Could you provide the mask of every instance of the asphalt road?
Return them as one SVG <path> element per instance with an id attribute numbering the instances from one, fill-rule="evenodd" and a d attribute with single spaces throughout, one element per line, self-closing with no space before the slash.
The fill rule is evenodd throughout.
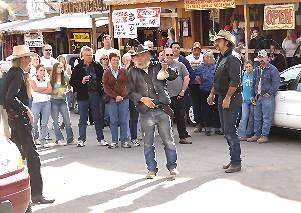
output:
<path id="1" fill-rule="evenodd" d="M 226 142 L 222 136 L 206 136 L 202 133 L 192 133 L 192 128 L 188 128 L 192 136 L 193 145 L 182 145 L 177 143 L 179 176 L 173 181 L 167 180 L 168 172 L 165 167 L 165 159 L 163 147 L 158 136 L 156 140 L 157 154 L 159 170 L 158 176 L 153 180 L 145 180 L 146 171 L 143 153 L 143 147 L 137 147 L 129 149 L 120 148 L 112 150 L 96 145 L 94 126 L 89 126 L 87 131 L 88 139 L 86 147 L 67 146 L 63 147 L 54 146 L 47 149 L 38 149 L 41 156 L 45 196 L 57 198 L 53 205 L 41 205 L 32 207 L 35 213 L 67 213 L 103 212 L 112 213 L 135 212 L 203 212 L 209 213 L 222 212 L 261 212 L 301 212 L 301 133 L 280 129 L 274 129 L 270 142 L 266 144 L 242 143 L 242 158 L 243 168 L 240 173 L 226 174 L 220 167 L 229 160 Z M 77 120 L 77 115 L 72 115 L 75 135 L 78 135 Z M 109 129 L 105 128 L 105 137 L 109 142 L 110 136 Z M 175 129 L 176 141 L 178 141 L 177 133 Z"/>

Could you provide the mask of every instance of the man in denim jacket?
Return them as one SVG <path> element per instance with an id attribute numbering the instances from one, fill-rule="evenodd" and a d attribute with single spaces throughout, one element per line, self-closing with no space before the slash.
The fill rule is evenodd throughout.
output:
<path id="1" fill-rule="evenodd" d="M 254 136 L 246 140 L 249 142 L 253 142 L 264 143 L 268 141 L 268 137 L 269 135 L 275 109 L 275 96 L 280 84 L 280 77 L 278 69 L 276 67 L 269 63 L 268 58 L 268 54 L 264 49 L 258 52 L 258 57 L 260 64 L 255 70 L 254 77 L 254 96 L 256 100 L 256 106 L 254 112 Z"/>

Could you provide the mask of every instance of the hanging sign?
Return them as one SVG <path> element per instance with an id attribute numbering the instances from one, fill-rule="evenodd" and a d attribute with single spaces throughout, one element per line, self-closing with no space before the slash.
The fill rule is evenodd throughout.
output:
<path id="1" fill-rule="evenodd" d="M 285 5 L 269 5 L 265 6 L 264 11 L 264 22 L 263 29 L 265 30 L 269 30 L 290 29 L 295 29 L 295 8 L 294 4 L 289 4 Z"/>
<path id="2" fill-rule="evenodd" d="M 27 33 L 29 34 L 24 34 L 24 44 L 30 47 L 43 47 L 43 37 L 42 33 Z"/>
<path id="3" fill-rule="evenodd" d="M 108 9 L 106 5 L 104 4 L 103 0 L 83 0 L 79 1 L 79 0 L 77 1 L 60 3 L 60 10 L 61 14 L 83 13 L 92 12 L 98 12 L 105 11 Z"/>
<path id="4" fill-rule="evenodd" d="M 118 24 L 114 25 L 114 38 L 137 38 L 137 26 L 135 25 L 127 25 L 121 24 Z"/>
<path id="5" fill-rule="evenodd" d="M 140 27 L 160 27 L 160 20 L 161 8 L 159 7 L 150 7 L 148 8 L 127 9 L 121 10 L 114 10 L 112 14 L 112 20 L 114 27 L 114 37 L 117 38 L 136 38 L 137 36 L 137 28 Z"/>
<path id="6" fill-rule="evenodd" d="M 88 33 L 73 33 L 73 38 L 75 39 L 72 39 L 76 42 L 83 43 L 89 43 L 90 41 L 90 34 Z"/>
<path id="7" fill-rule="evenodd" d="M 220 9 L 235 8 L 235 0 L 184 0 L 184 7 L 185 9 L 194 10 L 201 10 L 216 9 Z"/>

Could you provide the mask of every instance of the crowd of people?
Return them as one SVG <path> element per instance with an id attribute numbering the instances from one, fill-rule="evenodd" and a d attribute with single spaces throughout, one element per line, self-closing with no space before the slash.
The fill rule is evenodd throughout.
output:
<path id="1" fill-rule="evenodd" d="M 242 32 L 235 21 L 232 29 L 220 31 L 214 39 L 216 49 L 220 52 L 217 58 L 212 50 L 202 51 L 201 43 L 195 42 L 191 48 L 192 53 L 186 57 L 182 55 L 180 43 L 174 41 L 172 29 L 161 44 L 166 47 L 157 53 L 153 49 L 151 40 L 132 48 L 122 56 L 119 50 L 112 48 L 112 39 L 110 35 L 102 36 L 103 48 L 96 51 L 94 60 L 93 49 L 87 46 L 81 48 L 80 59 L 73 69 L 67 63 L 65 58 L 61 55 L 56 59 L 52 57 L 52 47 L 48 44 L 44 45 L 42 58 L 24 45 L 14 46 L 12 67 L 8 73 L 1 72 L 0 88 L 0 110 L 4 123 L 4 134 L 18 145 L 23 157 L 28 161 L 29 173 L 34 180 L 32 184 L 33 201 L 43 203 L 54 202 L 44 198 L 42 194 L 42 181 L 40 171 L 40 161 L 35 146 L 39 144 L 43 147 L 48 147 L 49 125 L 51 119 L 55 135 L 55 140 L 58 145 L 69 145 L 77 143 L 77 147 L 84 147 L 87 140 L 86 132 L 89 113 L 92 115 L 98 144 L 113 149 L 120 147 L 127 148 L 140 146 L 137 129 L 141 128 L 144 145 L 144 153 L 148 171 L 147 178 L 152 179 L 158 171 L 154 146 L 156 127 L 162 140 L 167 160 L 166 166 L 172 176 L 178 175 L 176 145 L 172 131 L 172 124 L 175 122 L 180 144 L 191 144 L 190 134 L 187 130 L 186 107 L 187 102 L 191 101 L 193 108 L 195 125 L 194 134 L 203 132 L 208 136 L 215 134 L 225 136 L 230 150 L 230 163 L 223 166 L 227 173 L 241 171 L 241 156 L 240 141 L 264 143 L 268 141 L 275 105 L 275 95 L 280 83 L 279 70 L 272 64 L 276 57 L 272 51 L 270 55 L 264 50 L 260 50 L 254 61 L 244 61 L 235 49 L 241 45 Z M 79 114 L 78 129 L 79 137 L 75 139 L 70 118 L 70 109 L 74 94 L 76 94 Z M 288 36 L 283 43 L 283 48 L 288 51 L 293 48 L 292 34 L 288 32 Z M 111 139 L 105 138 L 103 131 L 106 125 L 110 127 Z M 62 133 L 62 128 L 66 128 L 66 139 Z M 292 54 L 287 52 L 288 63 Z"/>

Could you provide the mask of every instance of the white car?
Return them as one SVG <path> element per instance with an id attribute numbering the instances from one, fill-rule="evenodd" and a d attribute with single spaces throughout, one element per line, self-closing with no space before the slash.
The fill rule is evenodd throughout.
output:
<path id="1" fill-rule="evenodd" d="M 288 69 L 280 73 L 281 83 L 279 90 L 276 95 L 276 100 L 275 98 L 276 104 L 275 111 L 273 125 L 286 128 L 301 130 L 301 64 L 288 68 Z"/>

